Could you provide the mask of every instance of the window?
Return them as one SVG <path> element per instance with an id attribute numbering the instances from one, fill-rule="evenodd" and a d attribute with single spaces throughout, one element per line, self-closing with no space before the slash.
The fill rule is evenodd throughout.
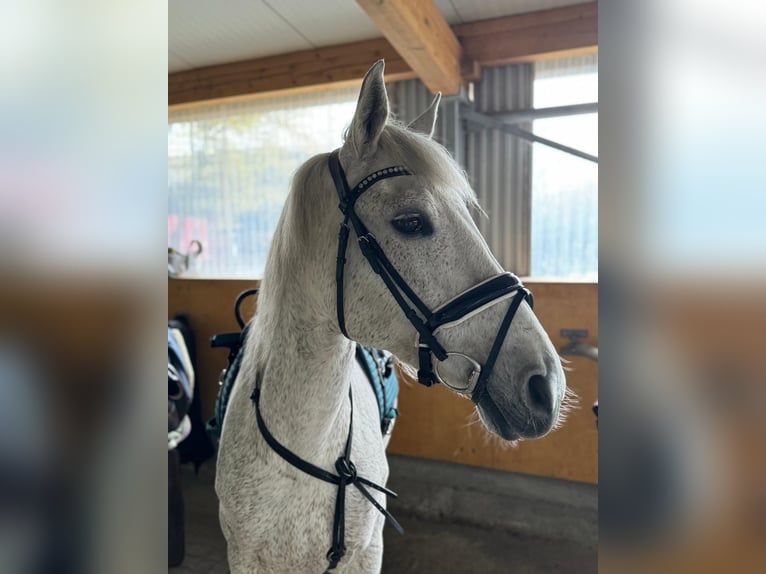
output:
<path id="1" fill-rule="evenodd" d="M 343 132 L 354 112 L 358 89 L 343 89 L 310 94 L 170 111 L 168 131 L 168 245 L 185 252 L 190 242 L 197 238 L 203 245 L 203 252 L 193 265 L 187 276 L 222 278 L 258 278 L 262 276 L 272 236 L 290 187 L 292 175 L 300 165 L 313 155 L 331 150 L 341 145 Z"/>
<path id="2" fill-rule="evenodd" d="M 536 277 L 552 277 L 579 280 L 596 280 L 598 271 L 598 166 L 594 163 L 535 142 L 532 157 L 532 169 L 531 274 Z M 541 108 L 598 102 L 597 56 L 590 56 L 542 62 L 535 65 L 534 95 L 534 108 Z M 532 126 L 535 134 L 594 155 L 598 155 L 598 113 L 535 120 Z"/>
<path id="3" fill-rule="evenodd" d="M 194 238 L 203 243 L 203 251 L 187 276 L 221 278 L 261 278 L 271 241 L 295 170 L 311 156 L 341 146 L 343 132 L 353 115 L 359 89 L 353 88 L 276 98 L 261 98 L 245 102 L 194 107 L 170 112 L 168 131 L 168 245 L 185 252 Z M 531 237 L 531 246 L 524 241 L 521 255 L 503 251 L 510 242 L 496 230 L 509 227 L 508 221 L 486 237 L 494 249 L 507 257 L 518 256 L 524 263 L 524 272 L 538 278 L 596 281 L 598 268 L 598 173 L 596 164 L 535 142 L 531 156 L 531 222 L 523 209 L 525 239 Z M 485 69 L 482 84 L 491 97 L 498 89 L 493 75 L 529 93 L 529 83 L 533 82 L 533 106 L 539 108 L 598 102 L 597 56 L 588 56 L 535 63 L 533 81 L 529 64 L 506 67 L 500 70 Z M 538 135 L 598 156 L 598 113 L 535 120 L 532 129 Z M 477 192 L 486 208 L 493 209 L 492 198 L 503 197 L 495 191 L 507 188 L 508 170 L 496 171 L 503 181 L 484 181 L 485 162 L 497 156 L 486 154 L 479 145 L 474 163 L 469 156 L 466 166 L 475 181 Z M 431 98 L 420 81 L 396 83 L 393 102 L 413 118 L 424 108 L 410 93 L 422 94 L 424 103 Z M 496 132 L 487 142 L 500 155 L 507 148 L 496 143 Z M 495 211 L 503 216 L 517 204 L 494 205 Z M 525 153 L 523 174 L 529 163 Z"/>

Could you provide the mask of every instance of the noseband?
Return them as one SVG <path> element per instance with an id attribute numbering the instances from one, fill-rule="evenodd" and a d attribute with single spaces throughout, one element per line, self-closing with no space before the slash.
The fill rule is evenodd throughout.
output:
<path id="1" fill-rule="evenodd" d="M 376 183 L 388 178 L 413 175 L 405 166 L 394 166 L 375 171 L 362 179 L 354 188 L 350 188 L 339 159 L 339 149 L 329 155 L 328 164 L 339 198 L 339 208 L 344 216 L 339 232 L 336 268 L 337 318 L 342 333 L 349 339 L 345 324 L 343 291 L 347 246 L 351 222 L 361 250 L 374 272 L 378 274 L 418 334 L 417 342 L 419 362 L 418 381 L 427 387 L 440 382 L 459 392 L 469 393 L 473 402 L 478 404 L 486 391 L 486 385 L 513 319 L 523 300 L 533 307 L 532 293 L 525 288 L 519 278 L 511 273 L 501 273 L 474 286 L 432 311 L 412 290 L 387 257 L 373 234 L 368 230 L 355 211 L 354 206 L 359 197 Z M 512 301 L 499 328 L 487 360 L 483 365 L 462 353 L 446 351 L 435 335 L 437 330 L 473 316 L 510 297 Z M 472 369 L 465 388 L 452 387 L 434 370 L 432 355 L 441 363 L 451 356 L 458 356 L 468 361 Z"/>

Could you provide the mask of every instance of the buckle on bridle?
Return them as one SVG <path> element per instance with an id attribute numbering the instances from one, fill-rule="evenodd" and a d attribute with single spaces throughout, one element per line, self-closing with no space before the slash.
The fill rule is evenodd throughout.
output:
<path id="1" fill-rule="evenodd" d="M 374 236 L 369 232 L 365 234 L 358 237 L 358 242 L 363 252 L 367 249 L 369 249 L 371 244 L 371 239 L 374 239 Z"/>
<path id="2" fill-rule="evenodd" d="M 375 273 L 380 274 L 381 270 L 380 265 L 373 249 L 372 248 L 372 241 L 376 241 L 373 234 L 368 232 L 367 234 L 358 236 L 358 242 L 360 249 Z"/>
<path id="3" fill-rule="evenodd" d="M 334 547 L 329 550 L 326 555 L 326 559 L 330 562 L 330 570 L 334 569 L 343 557 L 345 556 L 346 550 L 345 546 L 337 548 Z"/>

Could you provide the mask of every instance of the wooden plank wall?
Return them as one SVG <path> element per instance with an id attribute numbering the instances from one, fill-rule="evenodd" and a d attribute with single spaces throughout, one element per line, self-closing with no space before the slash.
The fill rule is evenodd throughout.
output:
<path id="1" fill-rule="evenodd" d="M 597 479 L 597 465 L 598 437 L 591 405 L 596 399 L 598 371 L 596 363 L 584 358 L 572 358 L 567 382 L 580 398 L 580 408 L 572 412 L 561 429 L 542 439 L 521 443 L 516 447 L 509 447 L 490 437 L 479 424 L 469 424 L 473 408 L 471 403 L 439 387 L 428 389 L 415 383 L 402 385 L 399 408 L 401 413 L 389 449 L 393 453 L 545 476 L 595 483 Z M 170 317 L 179 312 L 187 312 L 197 337 L 198 379 L 205 417 L 211 415 L 217 391 L 218 375 L 226 363 L 226 350 L 209 348 L 209 338 L 214 334 L 237 329 L 232 307 L 238 292 L 255 285 L 254 281 L 226 280 L 168 280 L 168 309 Z M 598 345 L 598 285 L 582 283 L 533 283 L 527 283 L 535 295 L 535 311 L 558 348 L 567 342 L 558 335 L 561 329 L 581 328 L 589 331 L 588 343 Z"/>

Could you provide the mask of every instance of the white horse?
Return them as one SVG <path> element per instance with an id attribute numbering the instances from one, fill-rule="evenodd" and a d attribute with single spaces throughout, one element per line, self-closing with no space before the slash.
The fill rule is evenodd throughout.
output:
<path id="1" fill-rule="evenodd" d="M 388 469 L 376 398 L 355 358 L 354 343 L 342 335 L 336 314 L 336 262 L 339 225 L 343 218 L 328 167 L 328 153 L 309 159 L 296 174 L 272 244 L 261 287 L 257 313 L 245 344 L 243 360 L 224 421 L 217 466 L 216 489 L 220 503 L 220 521 L 227 541 L 230 570 L 235 573 L 321 573 L 327 568 L 338 487 L 308 475 L 277 455 L 258 428 L 251 394 L 258 380 L 262 419 L 275 439 L 299 457 L 331 473 L 348 439 L 351 406 L 349 390 L 353 391 L 353 443 L 350 455 L 360 476 L 385 486 Z M 431 139 L 439 98 L 408 127 L 390 121 L 381 60 L 368 71 L 339 158 L 349 183 L 353 186 L 372 172 L 394 165 L 403 165 L 413 174 L 379 181 L 357 200 L 354 211 L 376 237 L 386 256 L 424 303 L 433 310 L 468 289 L 503 272 L 472 220 L 470 209 L 478 206 L 465 176 L 446 151 Z M 556 424 L 567 386 L 555 348 L 528 305 L 522 303 L 504 339 L 476 410 L 487 429 L 507 440 L 542 436 Z M 343 305 L 348 336 L 365 345 L 391 350 L 404 365 L 418 364 L 417 332 L 381 279 L 368 264 L 356 241 L 349 241 L 345 270 Z M 347 488 L 345 502 L 345 554 L 334 572 L 375 574 L 382 568 L 384 516 L 355 488 Z M 466 316 L 437 334 L 444 348 L 486 361 L 512 300 L 505 296 Z M 440 376 L 447 386 L 461 388 L 468 373 L 449 367 Z M 371 489 L 376 502 L 385 506 L 385 495 Z"/>

